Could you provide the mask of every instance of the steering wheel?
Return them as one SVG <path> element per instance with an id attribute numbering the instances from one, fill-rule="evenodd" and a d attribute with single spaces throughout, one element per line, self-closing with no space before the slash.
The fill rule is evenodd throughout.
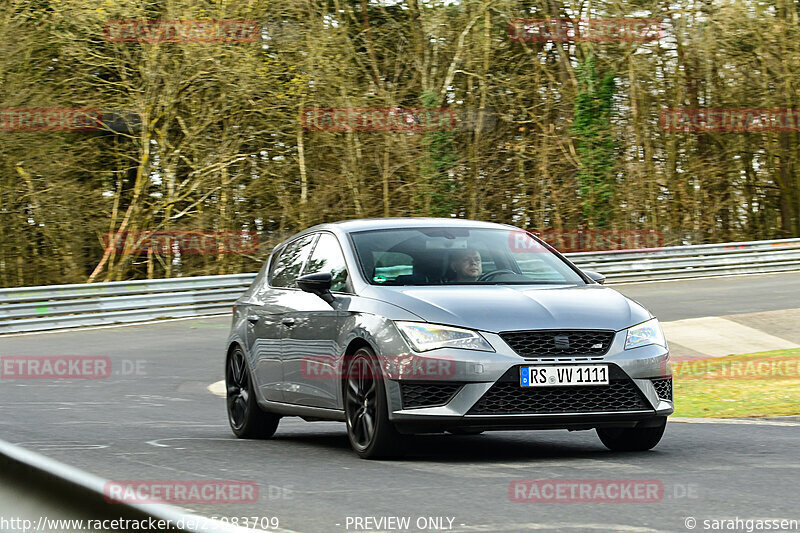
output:
<path id="1" fill-rule="evenodd" d="M 509 269 L 500 269 L 485 273 L 478 277 L 477 281 L 490 281 L 496 276 L 503 274 L 516 274 L 515 272 Z"/>

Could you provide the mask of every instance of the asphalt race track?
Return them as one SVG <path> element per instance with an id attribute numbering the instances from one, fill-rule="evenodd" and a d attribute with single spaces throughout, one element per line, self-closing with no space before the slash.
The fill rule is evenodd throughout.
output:
<path id="1" fill-rule="evenodd" d="M 675 281 L 630 283 L 614 285 L 615 289 L 643 304 L 662 321 L 667 321 L 708 316 L 752 313 L 796 308 L 800 307 L 800 273 L 784 273 L 778 274 L 735 276 Z"/>
<path id="2" fill-rule="evenodd" d="M 703 519 L 799 519 L 797 479 L 800 472 L 800 422 L 720 423 L 670 423 L 662 443 L 652 452 L 625 454 L 607 452 L 593 431 L 496 432 L 475 436 L 416 436 L 406 458 L 394 461 L 363 461 L 350 451 L 343 424 L 284 418 L 273 441 L 237 441 L 228 428 L 223 399 L 211 394 L 206 386 L 223 378 L 223 349 L 230 319 L 222 317 L 0 338 L 0 355 L 103 355 L 112 359 L 112 377 L 94 380 L 0 380 L 0 438 L 111 480 L 252 480 L 260 486 L 258 503 L 183 506 L 211 517 L 278 517 L 282 530 L 309 532 L 388 530 L 384 527 L 355 528 L 355 518 L 410 517 L 410 531 L 435 531 L 417 525 L 439 516 L 445 531 L 690 531 L 691 518 L 697 520 L 695 530 L 703 531 Z M 643 303 L 664 320 L 799 308 L 800 273 L 621 285 L 616 288 Z M 511 501 L 508 486 L 519 479 L 558 480 L 603 479 L 655 480 L 661 487 L 659 501 L 648 503 L 539 503 Z"/>

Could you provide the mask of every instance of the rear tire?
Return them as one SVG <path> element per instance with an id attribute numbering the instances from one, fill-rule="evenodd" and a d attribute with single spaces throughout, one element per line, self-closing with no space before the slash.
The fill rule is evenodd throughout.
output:
<path id="1" fill-rule="evenodd" d="M 405 437 L 398 432 L 388 416 L 388 405 L 385 386 L 379 364 L 373 350 L 363 347 L 347 358 L 344 385 L 344 401 L 348 439 L 353 449 L 362 459 L 373 459 L 395 457 L 402 454 Z"/>
<path id="2" fill-rule="evenodd" d="M 600 439 L 607 448 L 613 451 L 643 451 L 650 450 L 658 444 L 662 437 L 666 427 L 667 422 L 666 416 L 661 424 L 651 427 L 619 428 L 597 428 L 596 430 Z"/>
<path id="3" fill-rule="evenodd" d="M 238 346 L 229 355 L 226 362 L 225 382 L 226 386 L 226 403 L 229 423 L 234 434 L 239 438 L 256 438 L 265 439 L 273 436 L 278 426 L 280 416 L 264 412 L 258 405 L 246 358 L 242 349 Z"/>

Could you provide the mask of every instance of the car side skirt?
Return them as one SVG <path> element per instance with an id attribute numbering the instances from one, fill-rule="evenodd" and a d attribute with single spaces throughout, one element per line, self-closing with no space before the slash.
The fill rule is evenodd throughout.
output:
<path id="1" fill-rule="evenodd" d="M 332 409 L 306 406 L 261 400 L 258 401 L 259 406 L 265 411 L 283 416 L 297 416 L 305 418 L 334 421 L 345 421 L 345 414 L 343 410 Z"/>

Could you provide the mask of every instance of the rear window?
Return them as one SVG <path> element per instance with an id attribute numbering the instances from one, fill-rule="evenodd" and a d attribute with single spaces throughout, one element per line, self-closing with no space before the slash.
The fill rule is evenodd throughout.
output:
<path id="1" fill-rule="evenodd" d="M 374 272 L 374 277 L 376 282 L 394 282 L 400 276 L 412 275 L 413 271 L 414 260 L 412 256 L 408 254 L 397 252 L 391 252 L 371 251 L 372 260 L 375 265 Z"/>

